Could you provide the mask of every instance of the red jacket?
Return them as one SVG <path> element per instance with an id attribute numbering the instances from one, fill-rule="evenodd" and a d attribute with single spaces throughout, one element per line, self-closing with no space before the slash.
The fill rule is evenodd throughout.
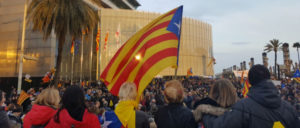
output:
<path id="1" fill-rule="evenodd" d="M 32 125 L 43 125 L 47 123 L 56 113 L 56 110 L 50 107 L 46 106 L 45 106 L 34 104 L 32 108 L 26 115 L 24 119 L 23 127 L 26 128 L 31 128 Z"/>
<path id="2" fill-rule="evenodd" d="M 53 117 L 46 127 L 47 128 L 71 128 L 73 125 L 76 128 L 101 128 L 100 122 L 99 121 L 96 115 L 91 113 L 87 111 L 87 109 L 85 110 L 82 121 L 78 121 L 74 119 L 71 117 L 66 109 L 62 109 L 59 115 L 60 123 L 56 123 Z"/>

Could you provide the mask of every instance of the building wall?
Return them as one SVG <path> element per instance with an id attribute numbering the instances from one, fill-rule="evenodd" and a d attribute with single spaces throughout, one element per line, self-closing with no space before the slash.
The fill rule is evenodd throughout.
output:
<path id="1" fill-rule="evenodd" d="M 162 14 L 147 12 L 125 10 L 101 9 L 101 50 L 101 72 L 102 72 L 111 59 L 124 42 L 125 42 L 133 35 L 144 26 L 157 17 Z M 183 18 L 182 30 L 182 34 L 180 44 L 179 62 L 178 75 L 186 75 L 188 70 L 191 66 L 194 75 L 214 75 L 213 66 L 207 66 L 212 58 L 212 32 L 211 25 L 198 20 L 193 19 L 189 18 Z M 168 68 L 164 70 L 158 75 L 174 75 L 174 69 Z M 121 40 L 119 44 L 116 43 L 115 33 L 117 30 L 118 26 L 120 26 Z M 107 47 L 104 51 L 104 40 L 107 32 L 109 33 Z"/>
<path id="2" fill-rule="evenodd" d="M 68 37 L 64 47 L 64 51 L 62 64 L 62 80 L 70 80 L 73 74 L 73 79 L 78 79 L 82 76 L 82 80 L 96 79 L 103 70 L 118 48 L 128 39 L 140 29 L 155 18 L 161 14 L 147 12 L 143 12 L 128 10 L 122 10 L 102 9 L 101 14 L 101 38 L 100 36 L 101 48 L 100 57 L 97 54 L 95 47 L 95 39 L 97 32 L 96 27 L 92 34 L 84 37 L 83 50 L 80 45 L 79 54 L 75 55 L 73 63 L 72 60 L 72 56 L 70 53 L 71 42 L 69 37 Z M 186 75 L 187 69 L 192 68 L 195 75 L 213 75 L 213 67 L 206 67 L 211 58 L 212 48 L 211 25 L 208 24 L 201 21 L 188 18 L 184 18 L 183 21 L 181 42 L 180 51 L 178 75 Z M 19 56 L 21 43 L 24 6 L 25 1 L 15 0 L 0 0 L 0 77 L 17 77 L 19 65 Z M 57 51 L 56 49 L 57 45 L 56 37 L 53 33 L 48 40 L 43 40 L 40 32 L 31 32 L 31 25 L 29 24 L 26 28 L 26 35 L 24 49 L 24 54 L 38 58 L 38 61 L 24 60 L 23 66 L 23 76 L 27 74 L 38 77 L 44 76 L 45 73 L 55 66 Z M 119 45 L 116 42 L 115 33 L 119 25 L 121 30 L 120 32 L 121 37 Z M 174 75 L 174 69 L 168 68 L 160 73 L 160 75 Z M 106 50 L 103 50 L 104 46 L 104 39 L 107 32 L 109 32 L 108 44 Z M 100 67 L 101 72 L 96 70 L 100 58 Z M 83 51 L 83 57 L 81 60 L 81 51 Z M 83 68 L 81 70 L 81 63 Z"/>
<path id="3" fill-rule="evenodd" d="M 18 74 L 19 64 L 20 46 L 21 48 L 22 28 L 23 22 L 24 6 L 25 0 L 0 0 L 0 77 L 16 77 Z M 56 43 L 55 36 L 53 33 L 48 40 L 44 41 L 41 35 L 37 32 L 31 32 L 31 25 L 29 24 L 26 28 L 26 34 L 24 46 L 24 55 L 27 55 L 38 58 L 38 61 L 26 60 L 23 61 L 23 74 L 29 74 L 32 76 L 42 76 L 53 67 L 55 63 L 56 49 Z"/>

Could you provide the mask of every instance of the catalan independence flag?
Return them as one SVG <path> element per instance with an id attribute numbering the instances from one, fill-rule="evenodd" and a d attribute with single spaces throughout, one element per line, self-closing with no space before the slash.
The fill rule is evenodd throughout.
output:
<path id="1" fill-rule="evenodd" d="M 187 77 L 192 76 L 193 75 L 192 68 L 189 68 L 187 71 Z"/>
<path id="2" fill-rule="evenodd" d="M 24 90 L 22 90 L 19 97 L 17 101 L 17 104 L 22 105 L 23 102 L 30 97 Z"/>
<path id="3" fill-rule="evenodd" d="M 300 83 L 300 73 L 298 68 L 294 74 L 293 79 L 294 80 L 298 83 Z"/>
<path id="4" fill-rule="evenodd" d="M 249 80 L 245 80 L 244 86 L 242 91 L 243 97 L 247 97 L 248 91 L 249 93 L 249 87 L 250 89 L 251 85 L 248 81 Z"/>
<path id="5" fill-rule="evenodd" d="M 119 49 L 102 73 L 100 78 L 106 85 L 108 89 L 112 94 L 117 95 L 119 91 L 120 86 L 126 81 L 130 82 L 134 82 L 137 86 L 138 92 L 138 97 L 140 96 L 146 87 L 157 74 L 164 69 L 168 67 L 177 67 L 178 61 L 177 57 L 179 52 L 179 43 L 181 31 L 182 17 L 183 6 L 179 6 L 181 7 L 176 8 L 157 18 L 140 30 L 134 35 Z"/>

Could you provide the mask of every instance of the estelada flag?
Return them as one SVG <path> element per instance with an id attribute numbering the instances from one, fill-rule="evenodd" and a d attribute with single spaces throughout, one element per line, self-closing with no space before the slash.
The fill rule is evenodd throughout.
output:
<path id="1" fill-rule="evenodd" d="M 24 90 L 22 90 L 19 97 L 17 101 L 17 104 L 22 105 L 23 102 L 30 97 Z"/>
<path id="2" fill-rule="evenodd" d="M 192 68 L 189 68 L 187 72 L 187 77 L 192 76 L 193 75 Z"/>
<path id="3" fill-rule="evenodd" d="M 117 52 L 111 60 L 101 75 L 100 78 L 106 85 L 109 91 L 114 95 L 118 95 L 119 90 L 121 85 L 125 82 L 133 82 L 137 85 L 138 97 L 140 96 L 146 87 L 157 74 L 164 69 L 168 67 L 177 67 L 178 63 L 179 45 L 181 31 L 182 17 L 183 5 L 162 15 L 151 22 L 140 30 L 127 41 Z"/>
<path id="4" fill-rule="evenodd" d="M 298 68 L 294 74 L 293 79 L 294 80 L 298 83 L 300 83 L 300 73 Z"/>
<path id="5" fill-rule="evenodd" d="M 244 86 L 242 91 L 243 97 L 247 97 L 248 91 L 249 93 L 249 87 L 250 89 L 251 85 L 248 81 L 249 80 L 245 80 Z"/>

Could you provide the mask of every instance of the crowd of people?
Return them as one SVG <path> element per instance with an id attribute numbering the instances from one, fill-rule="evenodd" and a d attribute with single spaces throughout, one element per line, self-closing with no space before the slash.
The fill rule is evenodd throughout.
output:
<path id="1" fill-rule="evenodd" d="M 122 127 L 134 128 L 156 128 L 194 128 L 201 127 L 210 128 L 233 127 L 271 127 L 279 125 L 289 128 L 300 127 L 300 85 L 290 80 L 282 80 L 281 85 L 275 85 L 270 79 L 270 74 L 268 70 L 261 65 L 257 65 L 250 69 L 248 77 L 249 81 L 252 86 L 246 99 L 242 94 L 242 86 L 237 79 L 213 79 L 196 77 L 180 78 L 177 81 L 170 78 L 155 78 L 144 91 L 143 95 L 140 99 L 139 105 L 136 101 L 137 95 L 135 83 L 124 83 L 121 87 L 118 96 L 111 95 L 104 84 L 92 84 L 83 86 L 79 85 L 72 85 L 64 84 L 58 88 L 54 87 L 43 87 L 34 89 L 32 88 L 27 90 L 28 98 L 21 103 L 18 102 L 20 98 L 15 88 L 8 92 L 0 91 L 0 127 L 9 128 L 9 127 L 16 128 L 22 127 L 26 128 L 43 127 L 55 128 L 76 127 L 101 128 L 99 127 L 116 128 Z"/>

